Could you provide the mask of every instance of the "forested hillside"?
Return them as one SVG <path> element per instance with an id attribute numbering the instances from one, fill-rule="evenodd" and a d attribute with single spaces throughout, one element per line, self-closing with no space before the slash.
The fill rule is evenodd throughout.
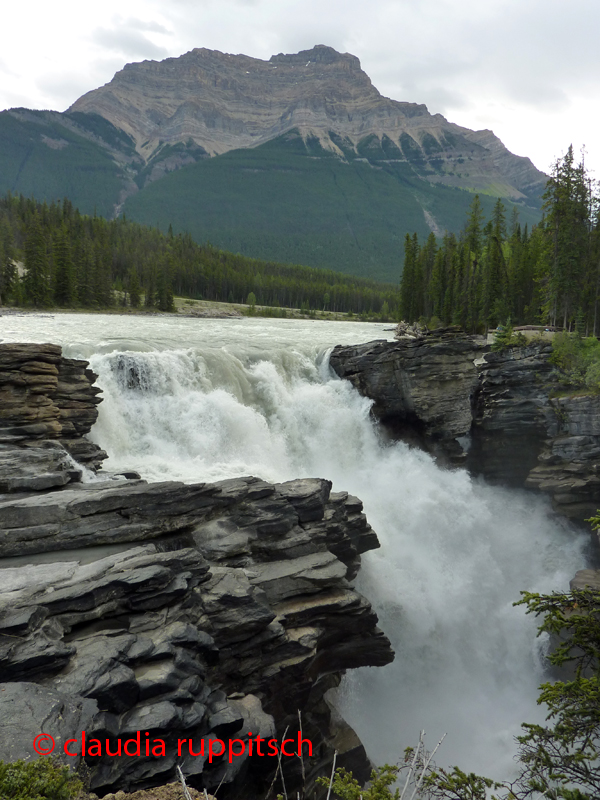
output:
<path id="1" fill-rule="evenodd" d="M 134 173 L 144 162 L 135 152 L 132 142 L 128 136 L 98 115 L 14 109 L 0 112 L 0 196 L 10 191 L 50 202 L 66 197 L 84 213 L 112 216 L 120 197 L 133 182 L 128 172 Z"/>
<path id="2" fill-rule="evenodd" d="M 425 161 L 421 149 L 409 150 L 409 160 L 391 140 L 368 137 L 354 149 L 340 137 L 331 136 L 344 158 L 325 148 L 317 138 L 304 139 L 296 129 L 259 147 L 233 150 L 214 158 L 202 160 L 166 175 L 127 198 L 123 207 L 128 216 L 149 225 L 159 225 L 165 232 L 171 222 L 176 232 L 188 231 L 197 242 L 209 241 L 221 248 L 263 259 L 328 267 L 347 274 L 394 282 L 399 279 L 406 231 L 416 231 L 424 237 L 434 228 L 441 236 L 447 230 L 458 233 L 473 197 L 473 192 L 432 183 L 424 178 L 433 174 L 434 167 Z M 484 213 L 490 213 L 503 188 L 490 186 L 489 193 L 480 194 Z M 532 224 L 540 220 L 539 209 L 522 203 L 518 206 L 522 221 Z M 465 183 L 469 165 L 467 157 L 463 166 Z M 441 160 L 431 162 L 442 173 Z"/>
<path id="3" fill-rule="evenodd" d="M 510 318 L 513 324 L 547 324 L 570 328 L 577 326 L 583 333 L 597 335 L 600 331 L 598 315 L 598 296 L 600 289 L 600 225 L 598 192 L 586 171 L 583 161 L 577 165 L 570 147 L 567 154 L 554 165 L 544 194 L 543 219 L 537 226 L 522 225 L 516 210 L 509 213 L 501 200 L 497 200 L 487 223 L 479 196 L 473 200 L 462 234 L 447 233 L 440 244 L 432 234 L 426 240 L 406 233 L 404 269 L 401 286 L 401 310 L 403 318 L 410 321 L 435 317 L 447 323 L 459 324 L 469 331 L 484 331 Z"/>
<path id="4" fill-rule="evenodd" d="M 194 242 L 189 234 L 167 234 L 122 218 L 110 221 L 98 216 L 83 216 L 68 200 L 49 204 L 9 195 L 0 201 L 0 303 L 28 304 L 35 307 L 106 308 L 119 303 L 137 307 L 141 304 L 167 311 L 173 308 L 173 294 L 198 299 L 245 303 L 251 293 L 259 305 L 338 311 L 379 313 L 383 306 L 392 315 L 398 310 L 399 292 L 396 286 L 342 275 L 336 272 L 255 260 Z"/>

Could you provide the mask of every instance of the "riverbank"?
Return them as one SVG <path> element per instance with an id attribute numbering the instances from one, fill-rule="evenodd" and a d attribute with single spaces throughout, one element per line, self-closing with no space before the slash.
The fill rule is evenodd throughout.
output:
<path id="1" fill-rule="evenodd" d="M 0 316 L 16 316 L 30 314 L 107 314 L 123 316 L 142 316 L 161 317 L 184 316 L 206 318 L 233 318 L 241 316 L 292 319 L 316 319 L 326 321 L 383 322 L 395 324 L 390 317 L 374 314 L 355 314 L 343 312 L 334 312 L 323 309 L 314 309 L 307 311 L 299 308 L 277 307 L 229 303 L 217 301 L 197 300 L 181 297 L 174 297 L 175 312 L 164 312 L 153 308 L 116 305 L 103 308 L 92 309 L 83 307 L 70 309 L 53 307 L 43 308 L 0 306 Z"/>

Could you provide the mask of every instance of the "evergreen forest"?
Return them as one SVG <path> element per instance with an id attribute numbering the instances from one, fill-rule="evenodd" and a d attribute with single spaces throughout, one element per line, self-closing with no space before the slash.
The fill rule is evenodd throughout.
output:
<path id="1" fill-rule="evenodd" d="M 187 232 L 175 236 L 170 228 L 167 234 L 124 218 L 109 221 L 99 216 L 84 216 L 67 200 L 50 204 L 8 194 L 0 202 L 0 305 L 9 303 L 44 308 L 50 307 L 104 309 L 117 305 L 153 308 L 163 311 L 173 310 L 173 294 L 196 299 L 309 310 L 395 315 L 399 306 L 399 290 L 397 286 L 345 275 L 327 270 L 262 261 L 223 251 L 208 244 L 198 245 Z"/>
<path id="2" fill-rule="evenodd" d="M 531 228 L 520 223 L 517 209 L 513 208 L 509 219 L 504 204 L 498 198 L 489 219 L 485 220 L 480 198 L 475 195 L 464 227 L 459 236 L 447 232 L 440 243 L 433 234 L 421 241 L 417 234 L 406 235 L 404 267 L 401 283 L 401 317 L 408 321 L 432 321 L 459 325 L 469 332 L 484 332 L 500 323 L 548 325 L 596 336 L 600 331 L 598 300 L 600 288 L 600 219 L 598 189 L 587 172 L 583 158 L 577 163 L 571 146 L 565 155 L 553 165 L 543 198 L 543 219 Z"/>

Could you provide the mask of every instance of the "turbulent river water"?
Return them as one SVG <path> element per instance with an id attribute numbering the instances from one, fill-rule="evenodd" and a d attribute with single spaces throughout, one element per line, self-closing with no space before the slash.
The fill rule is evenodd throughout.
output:
<path id="1" fill-rule="evenodd" d="M 34 315 L 0 318 L 0 341 L 51 341 L 62 345 L 65 356 L 89 358 L 105 396 L 91 437 L 109 453 L 108 468 L 134 468 L 149 480 L 177 479 L 190 482 L 252 474 L 274 482 L 306 476 L 330 478 L 336 490 L 347 490 L 363 499 L 365 511 L 381 542 L 381 550 L 365 555 L 358 588 L 371 600 L 396 651 L 396 662 L 382 669 L 363 669 L 347 674 L 337 701 L 376 763 L 394 762 L 425 728 L 430 750 L 445 731 L 448 735 L 436 757 L 438 765 L 454 764 L 501 779 L 514 771 L 515 738 L 523 721 L 542 721 L 544 711 L 536 706 L 537 688 L 542 679 L 543 642 L 536 638 L 536 622 L 513 605 L 521 590 L 546 592 L 568 588 L 569 578 L 584 565 L 584 540 L 568 524 L 554 517 L 544 497 L 485 485 L 460 470 L 440 470 L 429 456 L 399 443 L 387 442 L 369 416 L 370 403 L 330 372 L 327 355 L 332 345 L 393 337 L 384 325 L 276 320 L 205 320 L 69 314 L 48 317 Z"/>

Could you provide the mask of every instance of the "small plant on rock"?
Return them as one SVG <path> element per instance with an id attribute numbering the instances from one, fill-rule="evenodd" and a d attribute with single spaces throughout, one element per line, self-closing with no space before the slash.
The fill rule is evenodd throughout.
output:
<path id="1" fill-rule="evenodd" d="M 71 800 L 80 794 L 82 785 L 78 778 L 71 773 L 68 767 L 59 765 L 50 758 L 40 758 L 34 761 L 27 761 L 21 760 L 11 763 L 0 762 L 0 799 L 5 800 Z"/>

